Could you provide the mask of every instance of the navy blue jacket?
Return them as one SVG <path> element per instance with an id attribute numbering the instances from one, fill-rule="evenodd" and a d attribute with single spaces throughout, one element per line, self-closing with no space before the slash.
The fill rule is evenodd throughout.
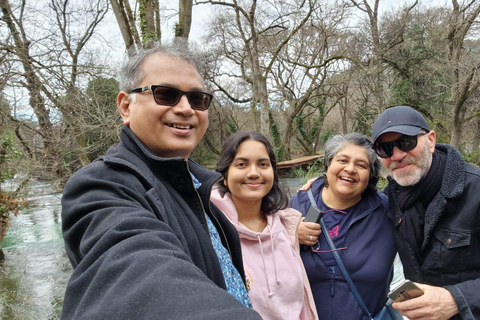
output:
<path id="1" fill-rule="evenodd" d="M 338 251 L 350 275 L 369 310 L 373 314 L 377 313 L 384 305 L 387 299 L 388 288 L 392 277 L 394 259 L 396 252 L 394 244 L 392 227 L 387 217 L 388 203 L 386 195 L 377 192 L 373 194 L 366 192 L 362 196 L 357 216 L 352 219 L 348 229 L 344 246 L 349 249 Z M 304 246 L 301 256 L 305 266 L 312 290 L 319 318 L 323 320 L 359 320 L 365 318 L 336 264 L 327 267 L 317 253 L 312 252 L 309 246 Z M 307 193 L 300 190 L 292 199 L 290 205 L 305 215 L 310 205 Z M 321 190 L 323 186 L 323 179 L 317 179 L 311 187 L 315 200 L 320 208 Z M 319 238 L 322 246 L 328 246 L 322 234 Z"/>
<path id="2" fill-rule="evenodd" d="M 71 177 L 65 186 L 62 201 L 62 225 L 67 253 L 74 270 L 67 287 L 61 319 L 261 319 L 257 313 L 245 307 L 226 291 L 223 275 L 215 252 L 210 239 L 204 211 L 208 214 L 215 225 L 239 272 L 243 275 L 240 243 L 237 232 L 220 211 L 210 204 L 209 199 L 211 187 L 221 176 L 191 161 L 180 158 L 161 158 L 154 155 L 133 133 L 129 128 L 124 126 L 121 133 L 121 143 L 111 148 L 105 156 L 80 170 Z M 203 184 L 199 189 L 195 189 L 190 172 Z"/>
<path id="3" fill-rule="evenodd" d="M 451 319 L 473 320 L 480 319 L 480 175 L 480 169 L 465 162 L 459 152 L 449 145 L 437 144 L 435 148 L 447 154 L 441 189 L 425 211 L 424 241 L 421 248 L 421 253 L 425 257 L 423 265 L 418 262 L 409 246 L 395 227 L 395 237 L 406 278 L 416 282 L 443 287 L 450 291 L 456 302 L 460 313 Z M 389 217 L 396 227 L 403 214 L 391 194 L 398 190 L 398 185 L 389 177 L 390 182 L 385 191 L 389 195 L 390 205 Z"/>

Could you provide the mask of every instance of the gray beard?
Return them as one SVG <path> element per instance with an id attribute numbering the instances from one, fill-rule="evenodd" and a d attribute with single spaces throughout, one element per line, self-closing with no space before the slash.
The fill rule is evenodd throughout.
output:
<path id="1" fill-rule="evenodd" d="M 389 173 L 398 184 L 403 187 L 416 185 L 420 181 L 427 175 L 431 165 L 432 161 L 432 153 L 430 152 L 430 148 L 429 143 L 426 143 L 423 151 L 420 157 L 416 161 L 412 161 L 412 158 L 401 159 L 406 163 L 412 163 L 416 165 L 413 173 L 403 172 L 405 173 L 397 173 L 389 168 Z"/>

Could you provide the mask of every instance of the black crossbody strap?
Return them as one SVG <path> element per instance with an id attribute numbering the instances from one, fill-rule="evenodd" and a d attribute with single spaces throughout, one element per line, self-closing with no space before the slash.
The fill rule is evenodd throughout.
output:
<path id="1" fill-rule="evenodd" d="M 336 248 L 330 236 L 329 236 L 327 228 L 322 217 L 319 223 L 320 223 L 323 235 L 327 242 L 337 263 L 338 266 L 358 303 L 362 311 L 369 319 L 373 319 L 358 291 L 345 266 L 344 265 L 342 260 L 336 249 Z M 311 189 L 308 189 L 307 193 L 312 206 L 317 207 Z"/>

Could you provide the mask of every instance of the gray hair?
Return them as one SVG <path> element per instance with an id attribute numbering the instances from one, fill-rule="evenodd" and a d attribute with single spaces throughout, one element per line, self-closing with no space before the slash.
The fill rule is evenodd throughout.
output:
<path id="1" fill-rule="evenodd" d="M 173 43 L 163 45 L 157 44 L 151 48 L 142 48 L 134 55 L 130 57 L 120 71 L 120 81 L 119 88 L 120 90 L 128 93 L 135 88 L 139 86 L 145 76 L 145 71 L 141 68 L 147 58 L 154 54 L 165 55 L 183 60 L 189 63 L 199 71 L 199 57 L 188 49 L 188 42 L 176 39 Z"/>
<path id="2" fill-rule="evenodd" d="M 378 182 L 381 168 L 381 163 L 373 148 L 372 142 L 365 135 L 358 133 L 350 133 L 348 134 L 338 134 L 330 138 L 326 143 L 325 148 L 324 165 L 325 173 L 322 177 L 324 180 L 325 186 L 328 186 L 328 182 L 326 178 L 326 172 L 336 154 L 350 144 L 356 145 L 364 148 L 368 156 L 370 167 L 370 171 L 369 182 L 366 191 L 374 192 L 377 190 L 376 186 Z"/>

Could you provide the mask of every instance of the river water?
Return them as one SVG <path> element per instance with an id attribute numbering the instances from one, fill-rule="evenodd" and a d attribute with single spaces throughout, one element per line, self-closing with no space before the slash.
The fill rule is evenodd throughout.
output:
<path id="1" fill-rule="evenodd" d="M 54 192 L 48 183 L 35 183 L 28 188 L 28 193 L 25 197 L 29 204 L 20 209 L 20 215 L 11 217 L 8 232 L 2 244 L 6 260 L 0 263 L 0 320 L 50 320 L 59 319 L 63 302 L 63 295 L 72 270 L 71 266 L 65 253 L 61 230 L 61 193 Z M 305 180 L 298 178 L 281 179 L 291 194 L 295 193 Z M 9 188 L 2 185 L 3 190 Z"/>
<path id="2" fill-rule="evenodd" d="M 61 194 L 53 191 L 48 183 L 37 183 L 28 187 L 28 193 L 25 197 L 29 204 L 21 208 L 20 215 L 10 218 L 10 226 L 2 245 L 6 259 L 0 265 L 0 320 L 19 320 L 58 319 L 63 305 L 63 294 L 72 269 L 64 250 L 61 228 L 60 215 L 61 211 L 60 204 Z"/>

